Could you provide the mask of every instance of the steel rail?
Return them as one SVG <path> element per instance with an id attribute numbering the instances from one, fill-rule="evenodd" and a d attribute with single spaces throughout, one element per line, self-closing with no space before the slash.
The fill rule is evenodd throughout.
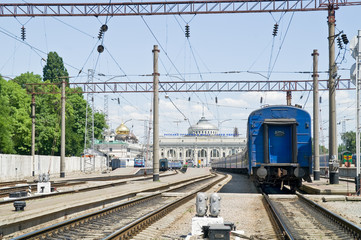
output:
<path id="1" fill-rule="evenodd" d="M 17 198 L 9 199 L 2 201 L 0 201 L 0 205 L 11 203 L 15 201 L 24 200 L 31 200 L 40 198 L 44 198 L 62 195 L 81 192 L 91 191 L 106 188 L 122 185 L 128 183 L 126 182 L 130 180 L 133 181 L 140 181 L 145 180 L 152 179 L 152 175 L 150 173 L 148 177 L 136 176 L 131 177 L 127 179 L 119 178 L 120 181 L 111 183 L 104 184 L 96 186 L 89 187 L 73 190 L 67 190 L 59 192 L 54 192 L 50 194 L 32 195 L 32 196 Z M 174 174 L 162 175 L 159 177 L 164 177 L 174 175 L 178 173 L 172 173 Z M 137 177 L 141 179 L 132 179 L 130 178 L 135 178 Z M 31 189 L 36 191 L 36 187 Z"/>
<path id="2" fill-rule="evenodd" d="M 170 203 L 169 203 L 162 207 L 149 213 L 142 217 L 132 222 L 110 235 L 102 239 L 105 240 L 115 239 L 119 240 L 126 239 L 130 238 L 135 235 L 143 229 L 147 227 L 173 210 L 191 199 L 195 196 L 197 192 L 201 191 L 205 191 L 209 189 L 213 186 L 226 178 L 226 175 L 223 175 L 223 177 L 214 182 L 208 184 L 200 189 L 196 190 L 185 196 Z"/>
<path id="3" fill-rule="evenodd" d="M 279 231 L 282 235 L 284 237 L 281 239 L 288 239 L 293 240 L 294 238 L 289 230 L 287 226 L 284 222 L 273 204 L 270 200 L 268 196 L 264 193 L 262 193 L 263 196 L 266 203 L 267 208 L 271 214 L 271 216 Z"/>
<path id="4" fill-rule="evenodd" d="M 171 191 L 177 188 L 175 188 L 165 190 L 155 193 L 150 193 L 149 195 L 136 199 L 123 203 L 112 206 L 96 211 L 74 218 L 65 221 L 43 228 L 36 231 L 32 232 L 13 238 L 14 240 L 25 239 L 45 239 L 41 237 L 49 236 L 60 231 L 63 229 L 67 229 L 78 226 L 81 224 L 100 217 L 120 210 L 151 199 L 160 196 L 164 192 Z M 176 183 L 171 184 L 166 187 L 173 185 L 180 184 L 188 182 L 191 184 L 197 181 L 201 181 L 216 176 L 214 175 L 208 175 L 206 176 L 196 177 L 191 179 L 183 180 Z M 149 189 L 150 191 L 154 191 L 154 189 Z M 147 192 L 147 190 L 143 190 L 142 192 Z M 183 187 L 181 186 L 177 187 L 179 188 Z"/>
<path id="5" fill-rule="evenodd" d="M 330 211 L 311 200 L 306 198 L 306 197 L 299 193 L 295 194 L 302 200 L 312 207 L 317 210 L 323 215 L 330 219 L 342 227 L 345 231 L 350 232 L 354 239 L 361 239 L 361 228 L 355 224 L 344 218 Z"/>

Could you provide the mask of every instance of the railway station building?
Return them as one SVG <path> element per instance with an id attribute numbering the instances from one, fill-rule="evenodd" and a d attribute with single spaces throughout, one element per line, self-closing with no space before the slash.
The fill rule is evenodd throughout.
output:
<path id="1" fill-rule="evenodd" d="M 184 164 L 188 162 L 192 162 L 197 165 L 208 166 L 213 159 L 230 155 L 240 152 L 246 147 L 246 138 L 239 136 L 238 132 L 235 127 L 233 134 L 225 134 L 219 133 L 219 129 L 203 116 L 201 119 L 195 124 L 189 127 L 187 134 L 166 134 L 160 137 L 159 144 L 160 154 L 160 158 L 166 158 L 169 160 L 181 160 Z"/>

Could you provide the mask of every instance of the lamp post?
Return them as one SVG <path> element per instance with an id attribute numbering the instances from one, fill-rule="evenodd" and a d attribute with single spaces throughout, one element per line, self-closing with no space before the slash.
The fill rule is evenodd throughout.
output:
<path id="1" fill-rule="evenodd" d="M 228 119 L 224 120 L 218 122 L 218 128 L 220 132 L 220 130 L 221 124 L 227 121 L 231 121 L 233 119 Z"/>

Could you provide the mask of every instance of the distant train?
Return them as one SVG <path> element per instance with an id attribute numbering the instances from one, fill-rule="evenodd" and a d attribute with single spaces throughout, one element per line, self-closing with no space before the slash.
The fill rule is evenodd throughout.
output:
<path id="1" fill-rule="evenodd" d="M 159 170 L 162 171 L 166 171 L 170 169 L 181 169 L 182 167 L 182 161 L 176 160 L 169 160 L 166 158 L 164 158 L 159 160 Z"/>
<path id="2" fill-rule="evenodd" d="M 143 158 L 134 158 L 134 167 L 145 167 L 145 159 Z"/>
<path id="3" fill-rule="evenodd" d="M 288 185 L 294 189 L 302 185 L 302 180 L 311 181 L 312 169 L 312 153 L 311 130 L 311 118 L 308 112 L 300 108 L 289 106 L 268 106 L 254 111 L 249 115 L 247 123 L 247 144 L 245 149 L 241 152 L 232 156 L 224 157 L 212 161 L 211 165 L 213 169 L 237 172 L 246 172 L 262 184 L 282 185 L 283 184 Z"/>

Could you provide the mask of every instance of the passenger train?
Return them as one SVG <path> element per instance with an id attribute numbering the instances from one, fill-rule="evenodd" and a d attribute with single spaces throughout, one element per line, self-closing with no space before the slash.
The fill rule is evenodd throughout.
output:
<path id="1" fill-rule="evenodd" d="M 262 184 L 283 185 L 288 185 L 293 189 L 300 187 L 303 179 L 307 181 L 311 181 L 312 169 L 312 153 L 311 130 L 311 118 L 308 112 L 300 108 L 291 106 L 267 106 L 252 112 L 249 116 L 247 122 L 247 144 L 245 149 L 240 153 L 215 160 L 211 163 L 212 168 L 218 170 L 236 172 L 246 172 Z"/>

